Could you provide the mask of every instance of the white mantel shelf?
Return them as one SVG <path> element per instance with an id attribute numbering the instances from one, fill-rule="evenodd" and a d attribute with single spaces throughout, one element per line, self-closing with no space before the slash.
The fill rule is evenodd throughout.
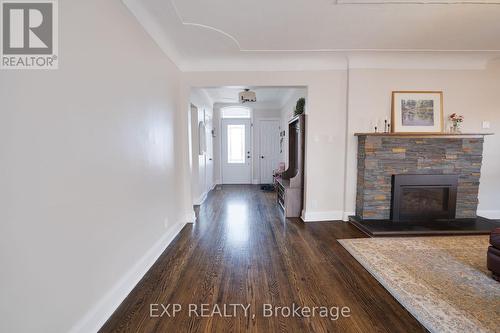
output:
<path id="1" fill-rule="evenodd" d="M 379 132 L 379 133 L 372 132 L 370 133 L 355 133 L 354 136 L 371 136 L 384 137 L 407 138 L 448 138 L 452 139 L 463 138 L 481 138 L 489 135 L 493 135 L 493 133 L 444 133 L 446 132 L 440 133 L 384 133 Z"/>

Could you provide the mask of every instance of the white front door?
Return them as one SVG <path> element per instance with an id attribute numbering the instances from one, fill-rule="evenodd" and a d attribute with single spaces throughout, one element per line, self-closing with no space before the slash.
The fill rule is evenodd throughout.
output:
<path id="1" fill-rule="evenodd" d="M 260 184 L 273 184 L 273 171 L 278 168 L 279 158 L 279 120 L 260 120 L 260 154 L 259 158 L 260 160 Z"/>
<path id="2" fill-rule="evenodd" d="M 222 184 L 251 184 L 252 155 L 251 154 L 251 124 L 250 119 L 222 119 L 222 157 Z"/>

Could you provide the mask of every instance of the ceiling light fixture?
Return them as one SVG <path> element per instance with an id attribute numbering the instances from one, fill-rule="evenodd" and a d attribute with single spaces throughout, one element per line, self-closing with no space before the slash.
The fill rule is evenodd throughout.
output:
<path id="1" fill-rule="evenodd" d="M 239 99 L 240 103 L 252 102 L 256 102 L 257 101 L 256 97 L 256 93 L 252 91 L 249 90 L 251 89 L 245 89 L 245 90 L 239 93 Z"/>

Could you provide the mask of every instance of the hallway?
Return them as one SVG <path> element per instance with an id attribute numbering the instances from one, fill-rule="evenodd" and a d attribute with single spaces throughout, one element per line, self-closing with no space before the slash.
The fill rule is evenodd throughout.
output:
<path id="1" fill-rule="evenodd" d="M 186 226 L 103 327 L 100 332 L 176 332 L 184 331 L 195 332 L 369 332 L 404 332 L 425 331 L 415 319 L 367 272 L 346 252 L 336 239 L 364 237 L 362 233 L 350 225 L 342 222 L 303 223 L 297 219 L 285 221 L 275 203 L 275 193 L 262 193 L 258 186 L 226 185 L 209 193 L 206 201 L 200 208 L 197 222 Z M 314 316 L 307 318 L 294 318 L 283 315 L 263 317 L 263 304 L 290 307 L 294 304 L 304 307 L 349 307 L 350 313 L 339 318 Z M 233 317 L 202 317 L 200 311 L 189 312 L 189 304 L 210 304 L 210 310 L 215 303 L 221 306 L 235 304 L 249 305 L 249 315 L 245 316 L 242 309 Z M 163 311 L 162 304 L 180 304 L 182 310 L 170 317 Z M 155 316 L 149 316 L 152 308 Z"/>

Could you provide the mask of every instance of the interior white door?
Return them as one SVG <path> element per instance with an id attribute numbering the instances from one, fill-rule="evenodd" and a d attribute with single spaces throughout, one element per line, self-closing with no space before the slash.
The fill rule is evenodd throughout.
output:
<path id="1" fill-rule="evenodd" d="M 222 119 L 222 155 L 222 184 L 251 184 L 252 155 L 251 154 L 251 124 L 250 119 Z"/>
<path id="2" fill-rule="evenodd" d="M 260 183 L 263 184 L 272 184 L 273 180 L 273 171 L 278 168 L 279 158 L 279 120 L 261 120 L 259 125 L 260 129 Z"/>

